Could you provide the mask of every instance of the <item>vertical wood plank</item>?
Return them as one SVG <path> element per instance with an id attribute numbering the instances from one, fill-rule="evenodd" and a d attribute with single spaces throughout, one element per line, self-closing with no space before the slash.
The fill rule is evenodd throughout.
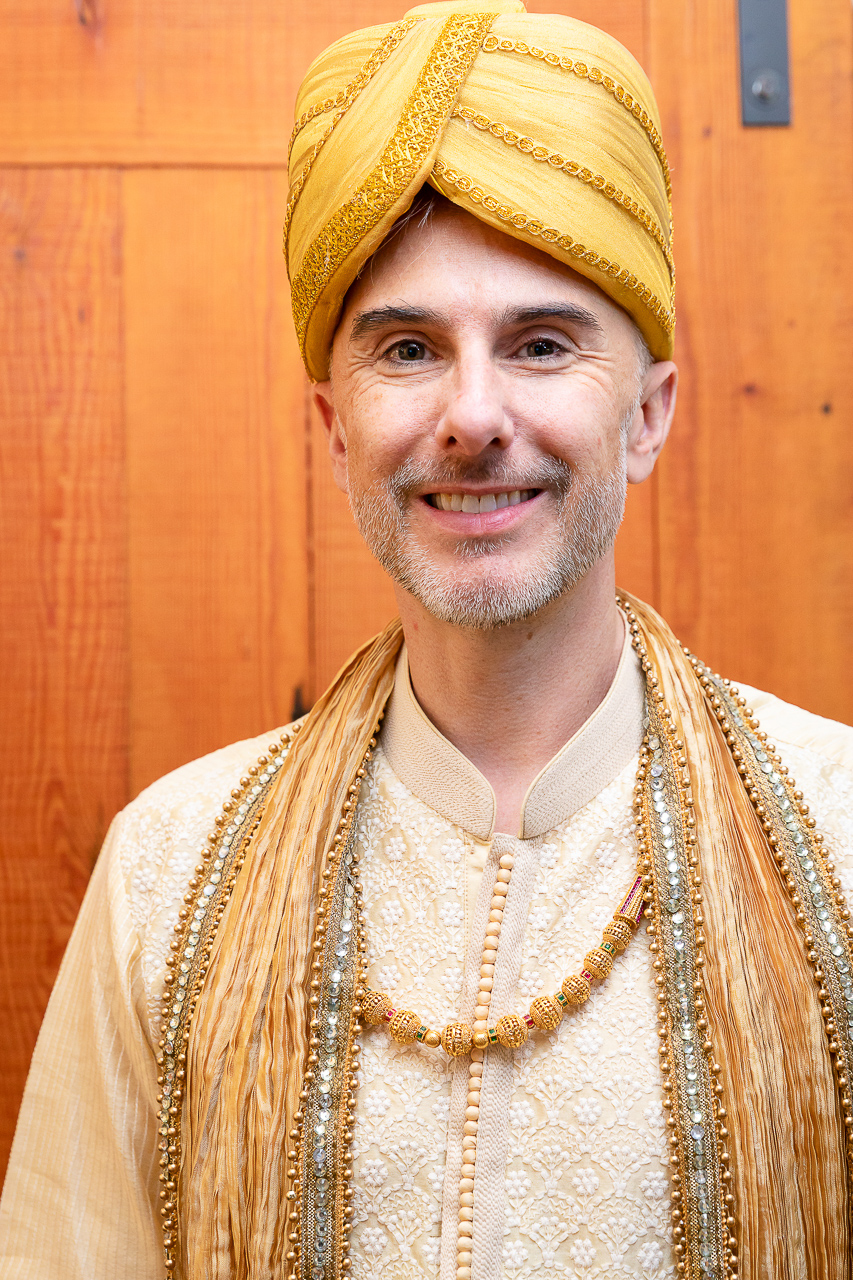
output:
<path id="1" fill-rule="evenodd" d="M 110 820 L 127 798 L 127 687 L 124 464 L 121 407 L 120 177 L 114 172 L 5 170 L 0 177 L 0 329 L 4 356 L 0 364 L 0 485 L 4 497 L 0 509 L 0 671 L 0 806 L 3 816 L 0 840 L 0 1012 L 4 1041 L 0 1062 L 0 1178 L 5 1164 L 23 1084 L 43 1011 L 91 869 Z"/>
<path id="2" fill-rule="evenodd" d="M 371 555 L 356 528 L 347 499 L 338 489 L 332 477 L 325 435 L 317 414 L 312 407 L 310 428 L 313 560 L 314 564 L 312 671 L 311 687 L 312 699 L 320 694 L 355 648 L 383 627 L 397 612 L 391 580 Z"/>
<path id="3" fill-rule="evenodd" d="M 307 607 L 304 382 L 289 315 L 289 294 L 279 238 L 287 184 L 280 171 L 136 170 L 125 177 L 126 262 L 125 307 L 130 550 L 133 791 L 181 763 L 238 738 L 258 734 L 290 719 L 297 687 L 307 688 Z"/>
<path id="4" fill-rule="evenodd" d="M 848 6 L 825 0 L 789 7 L 794 124 L 789 128 L 744 128 L 740 125 L 735 6 L 695 5 L 684 0 L 653 0 L 652 70 L 662 104 L 665 140 L 673 158 L 679 326 L 677 344 L 684 377 L 677 425 L 663 461 L 660 500 L 663 611 L 680 636 L 718 669 L 833 718 L 853 720 L 849 641 L 853 621 L 853 434 L 849 429 L 853 410 L 853 164 L 853 34 Z"/>
<path id="5" fill-rule="evenodd" d="M 356 28 L 399 20 L 406 6 L 392 0 L 322 0 L 309 6 L 270 0 L 245 0 L 239 4 L 213 3 L 209 0 L 124 0 L 118 4 L 107 0 L 27 0 L 26 6 L 0 0 L 0 162 L 13 163 L 285 165 L 295 91 L 308 64 L 333 40 Z"/>

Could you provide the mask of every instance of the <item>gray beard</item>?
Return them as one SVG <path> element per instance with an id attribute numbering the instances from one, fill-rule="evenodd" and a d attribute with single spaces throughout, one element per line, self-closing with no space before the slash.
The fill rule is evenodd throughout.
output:
<path id="1" fill-rule="evenodd" d="M 626 492 L 626 455 L 623 443 L 616 466 L 601 478 L 581 475 L 564 462 L 548 457 L 522 473 L 509 469 L 501 457 L 478 464 L 423 465 L 407 461 L 388 478 L 357 494 L 350 485 L 350 502 L 357 525 L 373 555 L 398 585 L 413 595 L 437 619 L 462 627 L 485 631 L 525 620 L 573 589 L 612 546 L 623 517 Z M 512 543 L 512 537 L 458 539 L 455 552 L 460 572 L 436 567 L 427 551 L 412 541 L 406 512 L 417 494 L 442 491 L 451 484 L 488 484 L 515 489 L 548 489 L 557 502 L 557 521 L 543 548 L 535 573 L 524 576 L 501 569 L 493 578 L 488 561 Z M 474 561 L 482 566 L 481 573 L 467 572 Z"/>

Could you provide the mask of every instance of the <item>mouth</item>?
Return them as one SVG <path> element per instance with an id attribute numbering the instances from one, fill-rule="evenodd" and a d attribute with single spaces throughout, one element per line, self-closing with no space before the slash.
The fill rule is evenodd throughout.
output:
<path id="1" fill-rule="evenodd" d="M 424 499 L 428 504 L 437 510 L 475 515 L 488 513 L 519 505 L 536 497 L 542 491 L 538 489 L 517 489 L 512 491 L 495 492 L 479 494 L 458 492 L 441 492 L 425 494 Z"/>

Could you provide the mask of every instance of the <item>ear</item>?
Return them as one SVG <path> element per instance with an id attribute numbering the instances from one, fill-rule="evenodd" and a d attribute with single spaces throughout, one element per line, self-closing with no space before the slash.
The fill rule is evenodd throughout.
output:
<path id="1" fill-rule="evenodd" d="M 675 410 L 678 375 L 677 365 L 670 361 L 662 361 L 652 365 L 644 376 L 640 403 L 629 426 L 626 443 L 627 459 L 627 478 L 629 483 L 637 484 L 648 478 L 667 439 Z"/>
<path id="2" fill-rule="evenodd" d="M 316 383 L 313 389 L 313 399 L 321 418 L 327 437 L 334 479 L 339 489 L 344 493 L 348 493 L 347 470 L 347 447 L 345 435 L 335 408 L 331 381 Z"/>

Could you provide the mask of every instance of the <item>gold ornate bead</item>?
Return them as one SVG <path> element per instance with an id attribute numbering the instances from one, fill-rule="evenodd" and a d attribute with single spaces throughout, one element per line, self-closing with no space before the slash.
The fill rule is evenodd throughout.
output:
<path id="1" fill-rule="evenodd" d="M 439 1032 L 432 1029 L 427 1031 L 423 1038 L 423 1042 L 430 1048 L 436 1048 L 440 1046 L 442 1042 L 442 1038 Z"/>
<path id="2" fill-rule="evenodd" d="M 366 1023 L 370 1025 L 377 1025 L 386 1020 L 387 1014 L 393 1006 L 388 995 L 368 988 L 362 1000 L 362 1015 Z"/>
<path id="3" fill-rule="evenodd" d="M 487 1048 L 489 1044 L 489 1037 L 487 1031 L 479 1030 L 473 1033 L 472 1040 L 473 1045 L 475 1048 L 482 1049 Z"/>
<path id="4" fill-rule="evenodd" d="M 521 1046 L 528 1039 L 528 1029 L 522 1018 L 516 1014 L 507 1014 L 498 1019 L 495 1028 L 500 1043 L 505 1047 L 514 1048 Z"/>
<path id="5" fill-rule="evenodd" d="M 415 1042 L 421 1023 L 420 1018 L 411 1010 L 401 1009 L 394 1014 L 389 1027 L 391 1038 L 397 1043 L 405 1045 Z"/>
<path id="6" fill-rule="evenodd" d="M 472 1046 L 473 1036 L 471 1028 L 466 1024 L 457 1021 L 446 1025 L 441 1034 L 441 1043 L 446 1052 L 453 1057 L 461 1056 L 470 1052 Z"/>
<path id="7" fill-rule="evenodd" d="M 561 985 L 561 991 L 571 1005 L 580 1005 L 588 999 L 591 990 L 589 981 L 582 975 L 568 975 Z"/>
<path id="8" fill-rule="evenodd" d="M 584 962 L 584 968 L 596 978 L 603 979 L 609 975 L 613 967 L 613 957 L 606 951 L 597 946 L 585 955 Z"/>
<path id="9" fill-rule="evenodd" d="M 623 950 L 634 934 L 631 924 L 625 918 L 614 917 L 614 919 L 606 925 L 603 931 L 604 938 L 613 942 L 619 951 Z"/>
<path id="10" fill-rule="evenodd" d="M 550 1031 L 557 1027 L 562 1019 L 562 1011 L 556 1001 L 549 996 L 545 995 L 535 998 L 530 1007 L 530 1016 L 539 1030 Z"/>

